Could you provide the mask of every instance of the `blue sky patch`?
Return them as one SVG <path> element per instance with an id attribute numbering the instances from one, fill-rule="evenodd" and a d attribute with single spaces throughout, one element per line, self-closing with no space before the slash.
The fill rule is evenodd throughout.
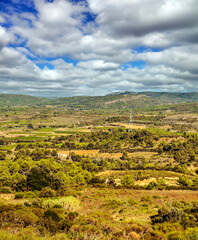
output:
<path id="1" fill-rule="evenodd" d="M 150 52 L 157 52 L 164 51 L 162 49 L 149 47 L 143 46 L 138 46 L 140 47 L 134 48 L 132 49 L 132 53 L 137 52 L 137 53 Z"/>
<path id="2" fill-rule="evenodd" d="M 54 65 L 53 65 L 49 63 L 36 63 L 37 66 L 42 70 L 46 67 L 51 70 L 55 69 Z"/>
<path id="3" fill-rule="evenodd" d="M 121 65 L 123 71 L 124 71 L 129 68 L 133 68 L 142 69 L 145 67 L 146 63 L 146 62 L 142 60 L 138 60 L 138 61 L 129 62 L 125 64 Z"/>

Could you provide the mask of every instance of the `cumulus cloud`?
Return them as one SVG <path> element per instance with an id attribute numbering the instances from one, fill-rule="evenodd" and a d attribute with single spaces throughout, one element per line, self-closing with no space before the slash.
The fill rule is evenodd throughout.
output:
<path id="1" fill-rule="evenodd" d="M 67 0 L 56 0 L 52 1 L 38 0 L 24 1 L 14 0 L 12 5 L 5 5 L 0 18 L 0 75 L 0 92 L 21 93 L 44 96 L 99 95 L 107 94 L 113 91 L 129 90 L 190 91 L 197 91 L 198 67 L 198 7 L 197 0 L 116 0 L 91 0 L 74 2 Z M 138 67 L 139 62 L 143 62 L 142 66 Z M 22 12 L 21 6 L 26 6 Z"/>
<path id="2" fill-rule="evenodd" d="M 4 46 L 5 46 L 9 43 L 13 42 L 15 38 L 13 34 L 7 31 L 6 30 L 6 29 L 0 26 L 0 40 L 1 38 L 0 43 L 0 49 Z"/>

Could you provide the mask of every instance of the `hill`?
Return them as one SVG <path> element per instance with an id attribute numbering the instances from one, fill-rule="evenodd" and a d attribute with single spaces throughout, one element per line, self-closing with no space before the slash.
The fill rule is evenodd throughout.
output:
<path id="1" fill-rule="evenodd" d="M 194 102 L 198 102 L 198 93 L 168 93 L 146 92 L 135 93 L 133 92 L 119 92 L 113 93 L 105 96 L 89 97 L 72 97 L 62 98 L 55 100 L 53 104 L 60 105 L 65 105 L 65 107 L 78 109 L 82 110 L 83 109 L 122 109 L 131 108 L 136 109 L 154 106 L 158 105 L 171 104 L 187 103 Z"/>
<path id="2" fill-rule="evenodd" d="M 25 95 L 6 94 L 5 94 L 0 94 L 0 106 L 5 107 L 11 106 L 9 107 L 18 106 L 26 106 L 31 105 L 31 106 L 47 104 L 51 103 L 51 101 L 47 99 L 38 97 L 31 96 Z"/>
<path id="3" fill-rule="evenodd" d="M 118 92 L 114 93 L 104 96 L 85 96 L 67 97 L 50 100 L 45 98 L 22 95 L 0 94 L 0 106 L 40 106 L 45 105 L 62 106 L 68 109 L 88 110 L 99 109 L 126 109 L 131 108 L 136 109 L 155 106 L 158 106 L 166 104 L 176 104 L 185 103 L 198 102 L 198 93 L 182 93 L 150 92 L 141 92 L 137 93 L 131 92 Z"/>

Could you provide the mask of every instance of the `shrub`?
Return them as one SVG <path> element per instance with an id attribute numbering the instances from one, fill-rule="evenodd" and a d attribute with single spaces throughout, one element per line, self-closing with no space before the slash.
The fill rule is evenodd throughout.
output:
<path id="1" fill-rule="evenodd" d="M 126 175 L 121 179 L 121 183 L 124 187 L 128 187 L 129 188 L 134 186 L 134 180 L 132 176 L 130 175 Z"/>
<path id="2" fill-rule="evenodd" d="M 124 201 L 120 200 L 113 199 L 111 200 L 107 200 L 105 204 L 104 205 L 106 208 L 111 209 L 115 209 L 119 207 L 120 206 L 124 205 L 126 203 Z"/>
<path id="3" fill-rule="evenodd" d="M 177 232 L 172 232 L 174 233 L 170 233 L 168 236 L 168 240 L 185 240 L 185 239 L 181 233 Z"/>
<path id="4" fill-rule="evenodd" d="M 188 229 L 185 234 L 185 239 L 194 240 L 198 240 L 198 228 L 193 228 L 195 229 Z"/>
<path id="5" fill-rule="evenodd" d="M 38 208 L 42 207 L 42 201 L 40 199 L 36 199 L 32 201 L 32 206 L 35 207 L 40 207 Z"/>
<path id="6" fill-rule="evenodd" d="M 79 200 L 72 196 L 67 196 L 69 197 L 64 197 L 57 199 L 50 199 L 43 201 L 42 206 L 42 207 L 47 208 L 53 208 L 57 206 L 57 205 L 61 206 L 64 210 L 68 211 L 72 210 L 72 211 L 77 209 L 79 206 Z"/>
<path id="7" fill-rule="evenodd" d="M 151 196 L 143 196 L 141 199 L 141 201 L 153 203 L 153 197 Z"/>
<path id="8" fill-rule="evenodd" d="M 194 216 L 190 214 L 191 215 L 185 214 L 182 218 L 181 224 L 184 228 L 185 229 L 189 228 L 193 228 L 197 226 L 197 222 L 195 217 Z"/>
<path id="9" fill-rule="evenodd" d="M 44 217 L 47 218 L 51 217 L 54 221 L 58 221 L 57 222 L 61 220 L 61 217 L 60 217 L 58 212 L 54 209 L 47 209 L 44 213 Z"/>
<path id="10" fill-rule="evenodd" d="M 186 175 L 183 175 L 179 177 L 178 182 L 180 185 L 187 187 L 191 187 L 192 183 L 192 181 L 190 181 Z"/>
<path id="11" fill-rule="evenodd" d="M 140 240 L 141 238 L 141 236 L 135 232 L 130 232 L 128 236 L 130 238 L 128 239 L 136 240 Z"/>
<path id="12" fill-rule="evenodd" d="M 46 187 L 49 186 L 54 189 L 57 189 L 61 187 L 62 183 L 60 179 L 55 175 L 51 173 L 49 169 L 44 165 L 40 165 L 42 166 L 33 167 L 30 171 L 27 177 L 27 186 L 31 188 L 33 190 L 41 190 L 41 189 Z"/>
<path id="13" fill-rule="evenodd" d="M 167 208 L 168 207 L 163 207 L 160 209 L 158 209 L 158 215 L 152 216 L 151 217 L 152 222 L 154 223 L 171 222 L 173 223 L 176 222 L 180 221 L 184 213 L 183 214 L 183 210 L 180 209 L 175 207 Z"/>
<path id="14" fill-rule="evenodd" d="M 3 187 L 0 189 L 1 193 L 11 193 L 11 191 L 10 187 Z"/>
<path id="15" fill-rule="evenodd" d="M 147 185 L 146 190 L 150 190 L 154 189 L 157 185 L 158 184 L 154 181 L 152 181 Z"/>
<path id="16" fill-rule="evenodd" d="M 25 198 L 35 198 L 37 196 L 36 192 L 28 191 L 30 192 L 26 192 L 25 196 L 27 197 Z"/>
<path id="17" fill-rule="evenodd" d="M 37 223 L 39 219 L 33 212 L 24 210 L 18 210 L 14 212 L 15 214 L 14 213 L 15 217 L 15 222 L 16 220 L 18 224 L 19 223 L 23 224 L 24 228 L 25 227 L 29 225 L 33 225 Z"/>
<path id="18" fill-rule="evenodd" d="M 15 194 L 15 199 L 19 199 L 24 198 L 24 193 L 23 192 L 19 192 Z"/>
<path id="19" fill-rule="evenodd" d="M 101 184 L 105 182 L 104 179 L 103 179 L 98 176 L 96 176 L 92 178 L 91 179 L 89 183 L 94 185 L 95 184 Z"/>
<path id="20" fill-rule="evenodd" d="M 46 187 L 42 189 L 39 195 L 39 197 L 48 198 L 57 196 L 56 195 L 56 194 L 55 190 L 54 190 L 49 187 Z"/>

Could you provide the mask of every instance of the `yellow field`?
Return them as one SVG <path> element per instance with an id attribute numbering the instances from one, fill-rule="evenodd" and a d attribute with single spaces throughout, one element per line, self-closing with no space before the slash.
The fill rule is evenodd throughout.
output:
<path id="1" fill-rule="evenodd" d="M 128 128 L 132 127 L 130 125 L 125 123 L 117 122 L 118 123 L 113 123 L 110 125 L 115 126 L 122 126 Z M 134 125 L 133 123 L 132 128 L 135 129 L 145 129 L 146 127 L 146 125 L 141 124 L 143 125 Z"/>

